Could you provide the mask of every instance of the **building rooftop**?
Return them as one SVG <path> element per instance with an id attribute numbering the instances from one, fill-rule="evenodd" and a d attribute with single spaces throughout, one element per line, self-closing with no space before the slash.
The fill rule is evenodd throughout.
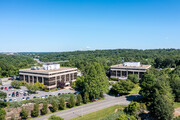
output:
<path id="1" fill-rule="evenodd" d="M 20 69 L 19 72 L 27 72 L 40 73 L 46 73 L 47 74 L 59 72 L 63 72 L 73 70 L 77 70 L 77 68 L 65 67 L 60 67 L 59 69 L 47 70 L 45 70 L 42 68 L 38 70 L 32 70 L 31 68 L 25 69 Z"/>
<path id="2" fill-rule="evenodd" d="M 130 68 L 134 69 L 132 68 L 141 69 L 147 69 L 151 67 L 151 65 L 142 65 L 142 64 L 139 66 L 129 66 L 122 64 L 118 64 L 116 65 L 112 65 L 111 68 Z"/>

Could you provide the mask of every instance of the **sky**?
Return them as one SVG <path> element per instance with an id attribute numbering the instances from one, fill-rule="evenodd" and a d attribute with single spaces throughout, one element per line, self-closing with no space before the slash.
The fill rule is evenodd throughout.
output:
<path id="1" fill-rule="evenodd" d="M 108 49 L 146 49 L 169 48 L 180 48 L 180 0 L 0 0 L 0 52 L 59 52 L 66 51 L 85 50 Z"/>

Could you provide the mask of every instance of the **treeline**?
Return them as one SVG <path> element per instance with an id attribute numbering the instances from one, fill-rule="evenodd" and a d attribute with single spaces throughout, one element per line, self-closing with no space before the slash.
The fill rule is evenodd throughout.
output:
<path id="1" fill-rule="evenodd" d="M 66 66 L 76 67 L 81 69 L 83 70 L 87 63 L 94 62 L 102 63 L 105 68 L 106 69 L 107 69 L 112 65 L 122 63 L 128 61 L 139 61 L 143 64 L 150 64 L 157 68 L 161 68 L 174 67 L 180 65 L 180 49 L 152 49 L 146 50 L 128 49 L 116 49 L 112 50 L 102 50 L 88 51 L 84 51 L 64 52 L 44 53 L 21 53 L 19 54 L 27 55 L 32 57 L 39 56 L 39 58 L 40 60 L 45 62 L 56 61 L 63 61 L 67 60 L 70 62 L 61 63 L 61 65 Z"/>
<path id="2" fill-rule="evenodd" d="M 28 56 L 18 55 L 8 55 L 0 54 L 0 78 L 2 77 L 6 77 L 18 75 L 19 69 L 26 68 L 27 68 L 34 64 L 36 62 L 33 60 L 34 59 Z"/>

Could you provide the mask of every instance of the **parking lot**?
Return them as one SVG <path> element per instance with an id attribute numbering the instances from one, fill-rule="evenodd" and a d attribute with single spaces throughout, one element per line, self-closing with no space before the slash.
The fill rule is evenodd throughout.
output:
<path id="1" fill-rule="evenodd" d="M 7 99 L 6 97 L 5 101 L 18 101 L 31 99 L 36 98 L 45 98 L 49 96 L 56 96 L 62 94 L 73 94 L 77 91 L 71 90 L 69 88 L 56 91 L 52 92 L 51 91 L 47 92 L 43 91 L 37 91 L 37 94 L 30 94 L 26 91 L 28 91 L 26 87 L 22 86 L 20 88 L 22 89 L 17 89 L 11 88 L 11 80 L 7 80 L 9 81 L 3 82 L 3 85 L 0 85 L 0 90 L 7 93 Z M 6 88 L 8 89 L 5 89 Z"/>

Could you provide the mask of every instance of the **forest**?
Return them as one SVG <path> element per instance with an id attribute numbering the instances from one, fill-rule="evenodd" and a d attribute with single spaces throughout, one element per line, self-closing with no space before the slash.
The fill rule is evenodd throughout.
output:
<path id="1" fill-rule="evenodd" d="M 19 69 L 31 67 L 29 66 L 34 65 L 34 63 L 36 63 L 33 59 L 33 58 L 27 56 L 19 55 L 8 55 L 0 54 L 0 78 L 4 77 L 8 77 L 18 75 L 19 73 Z"/>
<path id="2" fill-rule="evenodd" d="M 149 64 L 156 68 L 174 68 L 179 65 L 180 65 L 180 49 L 149 49 L 145 50 L 131 49 L 112 49 L 114 50 L 108 49 L 110 50 L 104 50 L 84 51 L 63 52 L 27 52 L 29 53 L 23 52 L 19 53 L 15 55 L 6 55 L 0 54 L 0 76 L 3 77 L 13 76 L 18 74 L 18 70 L 22 68 L 27 68 L 33 65 L 34 65 L 35 61 L 34 62 L 33 58 L 38 58 L 42 61 L 44 62 L 61 61 L 67 61 L 65 62 L 60 62 L 61 66 L 73 67 L 77 67 L 79 69 L 83 71 L 85 70 L 85 66 L 89 64 L 94 62 L 101 63 L 107 72 L 108 74 L 108 71 L 111 65 L 118 64 L 128 61 L 140 61 L 142 65 L 143 64 Z"/>

